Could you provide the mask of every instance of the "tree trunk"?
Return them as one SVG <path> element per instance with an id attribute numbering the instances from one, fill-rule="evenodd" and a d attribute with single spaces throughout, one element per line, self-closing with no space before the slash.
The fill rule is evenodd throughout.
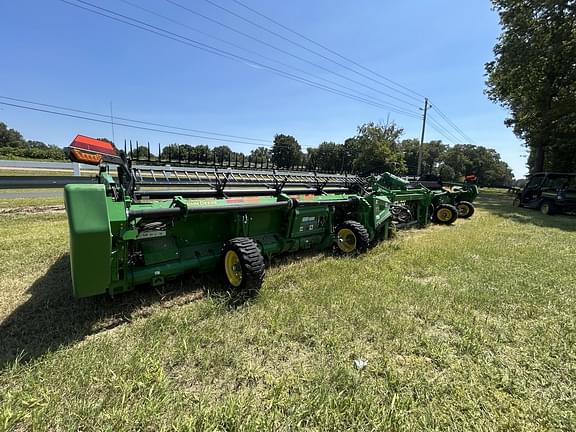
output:
<path id="1" fill-rule="evenodd" d="M 534 162 L 533 171 L 536 172 L 540 172 L 544 171 L 544 164 L 545 148 L 543 144 L 543 142 L 539 142 L 533 150 L 535 156 L 534 158 Z"/>

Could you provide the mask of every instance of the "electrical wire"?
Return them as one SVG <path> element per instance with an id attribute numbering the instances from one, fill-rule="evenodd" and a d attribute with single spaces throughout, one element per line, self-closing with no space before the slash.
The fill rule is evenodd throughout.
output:
<path id="1" fill-rule="evenodd" d="M 442 119 L 456 131 L 457 131 L 460 136 L 466 141 L 473 144 L 476 144 L 472 138 L 462 131 L 453 121 L 449 119 L 447 115 L 445 114 L 439 109 L 437 104 L 434 104 L 433 108 L 434 108 L 436 112 L 440 115 Z"/>
<path id="2" fill-rule="evenodd" d="M 155 128 L 133 125 L 114 121 L 114 126 L 121 126 L 134 129 L 149 131 L 178 136 L 183 136 L 207 140 L 212 140 L 222 142 L 233 143 L 252 146 L 255 147 L 271 147 L 271 145 L 265 145 L 261 143 L 254 143 L 243 141 L 217 138 L 185 133 L 186 132 L 182 132 L 167 130 L 163 130 Z M 112 120 L 97 119 L 89 117 L 66 113 L 34 107 L 27 106 L 0 101 L 0 105 L 8 106 L 28 110 L 40 112 L 66 117 L 78 119 L 110 125 Z"/>
<path id="3" fill-rule="evenodd" d="M 251 35 L 203 14 L 181 4 L 173 0 L 164 0 L 167 2 L 197 16 L 199 16 L 214 23 L 259 43 L 269 47 L 286 55 L 290 56 L 324 71 L 356 84 L 405 104 L 410 107 L 417 108 L 412 102 L 408 102 L 402 99 L 356 80 L 334 71 L 333 69 L 328 68 L 285 50 Z M 220 6 L 217 6 L 231 13 L 229 10 Z M 297 46 L 304 47 L 298 43 Z M 323 56 L 321 57 L 331 60 L 324 56 Z M 248 20 L 250 23 L 255 24 Z M 276 35 L 273 31 L 272 33 Z"/>
<path id="4" fill-rule="evenodd" d="M 289 79 L 303 83 L 309 86 L 321 89 L 325 91 L 365 103 L 376 107 L 381 108 L 407 116 L 417 118 L 420 116 L 408 111 L 401 110 L 354 95 L 299 76 L 270 66 L 203 43 L 178 34 L 162 28 L 98 6 L 83 0 L 75 0 L 75 1 L 106 12 L 104 13 L 67 0 L 58 0 L 64 3 L 110 19 L 157 35 L 195 48 L 216 55 L 243 63 L 253 67 L 262 68 Z"/>
<path id="5" fill-rule="evenodd" d="M 261 142 L 269 144 L 270 140 L 240 136 L 202 130 L 186 128 L 139 120 L 124 117 L 114 116 L 112 121 L 119 120 L 152 126 L 156 126 L 164 128 L 186 131 L 218 136 L 219 137 L 230 138 L 234 138 L 242 140 Z M 0 99 L 2 99 L 34 105 L 40 106 L 84 114 L 105 118 L 109 118 L 111 114 L 104 114 L 56 105 L 37 102 L 28 100 L 9 97 L 0 95 Z"/>
<path id="6" fill-rule="evenodd" d="M 346 86 L 340 83 L 309 72 L 305 70 L 246 48 L 218 37 L 213 36 L 186 24 L 147 8 L 146 8 L 127 0 L 119 0 L 135 8 L 146 12 L 150 14 L 203 35 L 210 38 L 250 53 L 266 60 L 280 65 L 288 69 L 291 69 L 314 78 L 356 93 L 358 95 L 393 108 L 405 111 L 405 108 L 383 100 L 375 98 L 371 95 L 359 91 L 351 87 Z M 333 73 L 331 70 L 311 62 L 301 57 L 253 37 L 250 35 L 232 28 L 198 12 L 185 8 L 190 12 L 230 29 L 247 37 L 271 47 L 283 53 L 291 56 L 303 61 L 319 67 L 324 70 Z"/>
<path id="7" fill-rule="evenodd" d="M 211 0 L 203 0 L 206 2 L 217 8 L 218 8 L 254 26 L 287 42 L 324 59 L 343 68 L 372 81 L 396 91 L 397 90 L 385 84 L 378 82 L 369 76 L 358 71 L 344 64 L 324 55 L 317 51 L 309 48 L 282 35 L 277 32 L 255 22 Z M 389 95 L 389 97 L 402 101 L 402 99 Z M 175 5 L 175 0 L 165 0 Z M 418 99 L 413 96 L 408 96 L 419 101 L 421 99 Z"/>
<path id="8" fill-rule="evenodd" d="M 250 7 L 244 3 L 238 0 L 231 0 L 235 3 L 257 15 L 269 21 L 275 25 L 280 27 L 287 31 L 292 33 L 307 41 L 356 66 L 390 83 L 411 93 L 417 97 L 404 93 L 392 87 L 382 83 L 380 84 L 397 92 L 411 98 L 419 101 L 427 97 L 373 70 L 368 68 L 353 60 L 312 39 L 295 30 L 290 28 L 278 21 Z"/>
<path id="9" fill-rule="evenodd" d="M 444 126 L 436 119 L 429 113 L 427 118 L 431 123 L 432 124 L 436 126 L 437 128 L 436 130 L 440 129 L 444 134 L 443 136 L 448 137 L 450 141 L 454 143 L 458 143 L 461 142 L 461 138 L 459 138 Z"/>
<path id="10" fill-rule="evenodd" d="M 434 124 L 430 122 L 429 126 L 446 139 L 446 140 L 455 145 L 458 144 L 458 143 L 451 138 L 446 134 L 439 128 Z"/>
<path id="11" fill-rule="evenodd" d="M 424 97 L 424 96 L 371 70 L 323 45 L 288 27 L 268 16 L 250 7 L 238 0 L 231 0 L 235 3 L 257 15 L 290 32 L 344 60 L 349 62 L 382 78 L 412 93 L 417 96 Z M 203 0 L 206 2 L 256 27 L 299 47 L 320 57 L 356 73 L 358 72 L 317 52 L 302 45 L 239 14 L 211 0 Z M 435 105 L 430 108 L 435 108 L 438 113 L 447 124 L 468 142 L 474 141 L 453 122 Z M 435 130 L 441 129 L 443 136 L 454 142 L 460 141 L 460 139 L 437 121 L 433 120 L 437 127 Z M 398 92 L 398 90 L 392 87 L 372 79 L 377 83 Z M 181 7 L 188 10 L 173 0 L 164 0 L 170 3 Z M 416 97 L 400 92 L 402 95 L 418 100 Z M 365 74 L 359 74 L 364 77 L 369 78 Z"/>
<path id="12" fill-rule="evenodd" d="M 66 0 L 59 0 L 65 3 L 105 17 L 155 34 L 219 56 L 244 63 L 250 66 L 264 68 L 284 77 L 319 89 L 373 106 L 386 109 L 413 118 L 420 118 L 420 116 L 395 105 L 376 99 L 364 93 L 353 94 L 295 75 L 229 52 L 169 31 L 165 29 L 98 6 L 82 0 L 74 0 L 107 13 L 102 13 L 97 11 Z M 182 130 L 196 131 L 220 136 L 252 140 L 251 138 L 241 137 L 230 135 L 164 125 L 160 124 L 124 118 L 118 118 L 121 120 Z M 453 142 L 459 141 L 448 129 L 442 126 L 439 120 L 431 120 L 435 125 L 434 129 Z M 143 10 L 179 25 L 186 27 L 194 31 L 198 30 L 170 18 L 134 4 L 126 0 L 121 0 L 125 3 Z M 454 129 L 468 141 L 473 141 L 441 111 L 435 107 L 438 113 L 449 126 Z M 301 69 L 296 69 L 300 72 L 331 83 L 348 90 L 355 91 L 354 89 L 312 74 Z M 240 46 L 204 33 L 200 33 L 236 47 L 257 54 Z M 276 62 L 286 66 L 290 66 L 271 58 L 260 55 L 270 61 Z M 187 9 L 172 0 L 165 1 Z M 204 0 L 217 7 L 223 8 L 209 0 Z M 97 113 L 84 112 L 91 115 L 104 116 Z M 206 139 L 217 139 L 208 137 L 194 136 Z M 221 141 L 235 142 L 231 140 L 218 139 Z M 331 50 L 323 45 L 317 44 L 325 49 Z M 268 142 L 261 139 L 252 139 L 257 141 Z M 293 32 L 302 37 L 307 38 L 295 31 Z M 60 109 L 64 107 L 51 106 Z M 359 83 L 353 79 L 352 82 Z M 239 4 L 242 2 L 234 1 Z"/>

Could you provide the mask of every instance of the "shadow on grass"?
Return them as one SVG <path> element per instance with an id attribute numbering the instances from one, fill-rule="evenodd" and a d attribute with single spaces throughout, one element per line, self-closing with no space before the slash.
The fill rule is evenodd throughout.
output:
<path id="1" fill-rule="evenodd" d="M 17 359 L 23 362 L 33 360 L 46 353 L 82 340 L 88 336 L 128 323 L 137 318 L 148 316 L 160 308 L 164 309 L 189 303 L 209 295 L 221 304 L 225 310 L 234 310 L 248 304 L 257 297 L 258 291 L 242 291 L 230 292 L 224 288 L 216 273 L 197 275 L 186 275 L 166 285 L 161 291 L 147 286 L 138 287 L 132 291 L 112 298 L 104 295 L 80 299 L 73 298 L 70 271 L 69 254 L 64 254 L 50 267 L 46 273 L 32 284 L 27 291 L 30 297 L 0 323 L 0 367 Z M 284 267 L 303 259 L 314 257 L 321 259 L 335 256 L 331 250 L 318 251 L 314 249 L 276 255 L 271 262 L 267 262 L 267 267 Z"/>
<path id="2" fill-rule="evenodd" d="M 549 227 L 572 232 L 576 232 L 576 217 L 569 215 L 557 215 L 549 216 L 541 214 L 538 210 L 512 207 L 513 195 L 508 194 L 487 192 L 480 195 L 475 205 L 476 206 L 504 218 L 510 219 L 523 224 L 530 224 L 545 227 Z"/>
<path id="3" fill-rule="evenodd" d="M 16 359 L 26 362 L 34 359 L 45 353 L 81 340 L 88 336 L 131 321 L 135 318 L 147 316 L 159 308 L 168 308 L 192 302 L 204 297 L 207 293 L 221 299 L 223 304 L 228 307 L 238 307 L 252 299 L 255 293 L 231 293 L 224 290 L 221 284 L 214 275 L 202 275 L 198 277 L 187 275 L 165 286 L 162 291 L 147 287 L 139 287 L 134 291 L 111 298 L 105 295 L 81 299 L 75 299 L 72 295 L 69 255 L 65 254 L 56 261 L 45 274 L 33 283 L 28 290 L 29 298 L 0 323 L 0 367 Z"/>

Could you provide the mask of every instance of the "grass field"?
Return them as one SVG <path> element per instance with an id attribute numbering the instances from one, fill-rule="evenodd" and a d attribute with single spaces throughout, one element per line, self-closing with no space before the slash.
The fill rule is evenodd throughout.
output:
<path id="1" fill-rule="evenodd" d="M 352 259 L 313 254 L 280 259 L 270 268 L 260 296 L 242 302 L 219 291 L 211 276 L 188 280 L 160 291 L 145 288 L 118 298 L 71 299 L 67 249 L 67 227 L 64 213 L 0 214 L 0 261 L 3 267 L 0 288 L 0 428 L 20 430 L 347 430 L 576 430 L 576 218 L 567 216 L 543 217 L 538 212 L 510 207 L 510 196 L 487 192 L 480 197 L 476 216 L 452 226 L 402 232 L 395 240 L 382 243 L 360 258 Z M 366 368 L 356 369 L 354 359 L 367 360 Z"/>

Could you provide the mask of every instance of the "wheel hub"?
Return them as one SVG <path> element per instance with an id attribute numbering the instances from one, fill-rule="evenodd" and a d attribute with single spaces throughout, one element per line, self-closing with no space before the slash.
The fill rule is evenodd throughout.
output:
<path id="1" fill-rule="evenodd" d="M 228 280 L 232 286 L 237 287 L 241 285 L 242 281 L 242 270 L 240 260 L 236 252 L 230 249 L 225 256 L 225 269 L 226 275 Z"/>
<path id="2" fill-rule="evenodd" d="M 437 214 L 438 219 L 443 222 L 446 222 L 450 220 L 452 216 L 452 214 L 450 210 L 445 208 L 443 208 L 439 210 Z"/>
<path id="3" fill-rule="evenodd" d="M 356 248 L 357 243 L 355 234 L 348 228 L 343 228 L 338 231 L 337 238 L 338 242 L 338 246 L 343 252 L 348 253 L 353 252 Z"/>

